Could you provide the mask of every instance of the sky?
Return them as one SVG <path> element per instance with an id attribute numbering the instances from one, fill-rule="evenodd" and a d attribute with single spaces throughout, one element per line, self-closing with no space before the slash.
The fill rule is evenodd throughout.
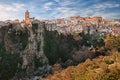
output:
<path id="1" fill-rule="evenodd" d="M 119 18 L 120 18 L 120 0 L 0 0 L 0 20 L 13 20 L 17 19 L 22 20 L 24 19 L 24 14 L 26 10 L 29 10 L 30 14 L 30 17 L 35 17 L 37 19 L 48 19 L 65 18 L 69 18 L 71 16 L 81 16 L 85 17 L 90 16 L 90 17 L 95 16 L 101 16 L 108 19 Z"/>

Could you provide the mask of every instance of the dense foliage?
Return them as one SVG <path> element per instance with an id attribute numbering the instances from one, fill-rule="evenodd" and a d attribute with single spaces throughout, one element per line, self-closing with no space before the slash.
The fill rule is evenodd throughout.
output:
<path id="1" fill-rule="evenodd" d="M 0 45 L 0 80 L 8 80 L 12 78 L 15 74 L 17 72 L 19 72 L 20 68 L 18 67 L 18 63 L 20 67 L 21 63 L 22 65 L 22 59 L 18 56 L 20 55 L 16 54 L 6 53 L 3 45 Z"/>
<path id="2" fill-rule="evenodd" d="M 58 46 L 55 40 L 55 36 L 54 38 L 53 34 L 49 33 L 51 32 L 45 31 L 44 36 L 44 52 L 47 57 L 48 58 L 50 63 L 53 64 L 58 60 L 58 59 L 59 54 L 58 56 L 59 52 Z"/>

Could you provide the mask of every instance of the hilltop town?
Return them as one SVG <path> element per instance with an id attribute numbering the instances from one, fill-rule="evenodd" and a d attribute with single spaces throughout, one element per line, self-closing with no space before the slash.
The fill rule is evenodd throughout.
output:
<path id="1" fill-rule="evenodd" d="M 112 20 L 104 19 L 104 18 L 99 16 L 93 17 L 88 17 L 76 16 L 72 16 L 68 19 L 63 18 L 52 20 L 39 20 L 34 18 L 36 17 L 30 18 L 30 14 L 28 10 L 26 10 L 25 15 L 25 19 L 21 21 L 21 22 L 17 19 L 13 21 L 11 20 L 7 20 L 3 22 L 3 21 L 0 22 L 0 26 L 5 26 L 11 24 L 15 26 L 16 27 L 25 27 L 27 24 L 29 27 L 33 25 L 31 24 L 34 23 L 45 22 L 46 26 L 46 29 L 50 31 L 54 31 L 56 30 L 59 34 L 63 33 L 64 34 L 75 33 L 79 33 L 83 31 L 86 33 L 87 33 L 87 30 L 90 29 L 90 34 L 94 34 L 96 32 L 102 34 L 106 34 L 108 33 L 116 36 L 120 35 L 120 19 L 110 19 Z"/>

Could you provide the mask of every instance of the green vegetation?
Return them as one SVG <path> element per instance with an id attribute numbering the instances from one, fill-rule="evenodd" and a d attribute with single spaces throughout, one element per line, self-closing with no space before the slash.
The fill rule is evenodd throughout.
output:
<path id="1" fill-rule="evenodd" d="M 42 60 L 41 62 L 39 57 L 38 59 L 36 55 L 35 54 L 34 59 L 35 67 L 37 68 L 41 66 L 43 66 Z"/>
<path id="2" fill-rule="evenodd" d="M 17 72 L 19 72 L 20 68 L 18 66 L 18 62 L 21 66 L 22 63 L 22 60 L 19 56 L 18 54 L 14 54 L 8 53 L 5 52 L 4 46 L 0 45 L 0 80 L 8 80 L 12 78 L 15 74 Z"/>
<path id="3" fill-rule="evenodd" d="M 44 36 L 44 52 L 47 57 L 48 58 L 50 63 L 53 64 L 58 60 L 59 54 L 59 49 L 57 44 L 55 40 L 55 38 L 52 33 L 51 33 L 47 31 L 45 31 Z"/>
<path id="4" fill-rule="evenodd" d="M 34 24 L 32 24 L 32 29 L 35 34 L 37 34 L 37 31 L 36 31 L 38 28 L 38 24 L 36 23 Z"/>

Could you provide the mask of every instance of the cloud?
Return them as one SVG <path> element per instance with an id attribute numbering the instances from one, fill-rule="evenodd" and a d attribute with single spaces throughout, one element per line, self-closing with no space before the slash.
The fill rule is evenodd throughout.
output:
<path id="1" fill-rule="evenodd" d="M 51 2 L 48 2 L 44 4 L 43 7 L 44 8 L 47 10 L 51 10 L 52 9 L 51 6 L 55 3 Z"/>
<path id="2" fill-rule="evenodd" d="M 55 16 L 53 17 L 58 18 L 67 18 L 71 16 L 74 16 L 78 14 L 78 11 L 74 10 L 73 8 L 65 7 L 57 7 L 59 8 L 55 8 L 54 11 L 58 13 L 53 15 Z"/>
<path id="3" fill-rule="evenodd" d="M 69 3 L 69 2 L 66 4 L 62 4 L 62 2 L 58 3 L 60 4 L 60 6 L 54 9 L 56 10 L 53 11 L 56 11 L 51 14 L 53 14 L 52 17 L 54 15 L 55 18 L 67 18 L 71 16 L 78 16 L 76 15 L 83 16 L 103 16 L 104 18 L 108 18 L 107 19 L 120 17 L 120 14 L 118 12 L 114 12 L 113 10 L 113 12 L 109 11 L 110 12 L 105 11 L 108 10 L 110 8 L 119 7 L 120 5 L 115 3 L 111 3 L 97 4 L 93 4 L 89 6 L 91 7 L 84 7 L 80 5 L 81 6 L 74 7 L 70 7 L 67 5 L 76 4 L 76 5 L 80 3 L 75 3 L 73 2 Z M 88 4 L 88 2 L 87 2 L 83 4 Z M 63 2 L 65 3 L 68 1 Z M 101 10 L 104 9 L 105 9 L 105 10 Z M 59 13 L 56 13 L 57 12 Z"/>
<path id="4" fill-rule="evenodd" d="M 91 1 L 89 1 L 82 3 L 83 1 L 77 1 L 71 0 L 67 1 L 69 0 L 65 0 L 59 1 L 61 0 L 56 0 L 54 1 L 58 2 L 59 6 L 54 9 L 55 13 L 54 11 L 51 16 L 54 16 L 54 18 L 69 18 L 71 16 L 79 16 L 77 15 L 84 16 L 89 16 L 90 13 L 91 15 L 94 11 L 91 9 L 86 7 L 84 8 L 82 7 L 90 2 Z M 81 2 L 81 5 L 79 5 L 80 3 Z"/>
<path id="5" fill-rule="evenodd" d="M 105 18 L 106 19 L 111 19 L 111 16 L 113 18 L 117 18 L 119 16 L 120 18 L 120 14 L 118 13 L 110 12 L 112 13 L 100 12 L 95 12 L 91 15 L 94 16 L 101 16 Z"/>
<path id="6" fill-rule="evenodd" d="M 102 9 L 109 8 L 111 8 L 120 7 L 120 4 L 114 3 L 105 3 L 101 4 L 102 3 L 93 5 L 93 7 L 101 9 L 100 8 Z"/>
<path id="7" fill-rule="evenodd" d="M 68 1 L 66 0 L 62 2 L 59 2 L 60 6 L 67 6 L 72 5 L 76 3 L 74 0 L 74 2 L 72 1 Z"/>
<path id="8" fill-rule="evenodd" d="M 0 4 L 0 20 L 4 20 L 11 19 L 21 18 L 21 14 L 20 14 L 23 10 L 24 12 L 24 9 L 25 5 L 20 3 L 14 3 L 12 4 Z"/>
<path id="9" fill-rule="evenodd" d="M 25 5 L 24 4 L 14 3 L 10 5 L 8 4 L 0 4 L 0 10 L 3 11 L 1 10 L 6 11 L 18 11 L 23 10 Z"/>

